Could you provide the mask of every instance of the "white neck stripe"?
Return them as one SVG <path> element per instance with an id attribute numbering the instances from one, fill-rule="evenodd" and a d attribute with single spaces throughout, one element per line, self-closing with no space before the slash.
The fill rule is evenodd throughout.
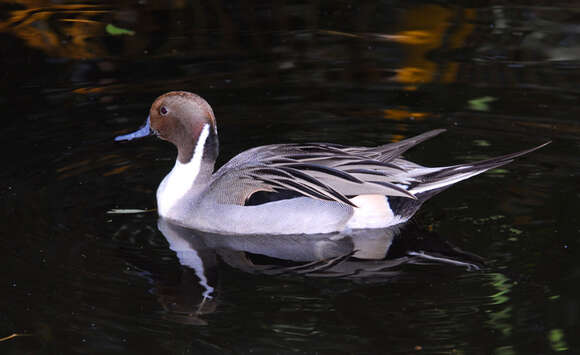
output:
<path id="1" fill-rule="evenodd" d="M 196 164 L 200 165 L 204 150 L 205 143 L 209 135 L 209 124 L 205 124 L 201 132 L 197 142 L 194 150 L 194 154 L 190 162 L 186 163 L 187 164 L 197 161 L 200 161 Z"/>
<path id="2" fill-rule="evenodd" d="M 210 124 L 205 124 L 199 136 L 195 147 L 193 156 L 190 161 L 186 163 L 182 163 L 177 159 L 175 165 L 169 174 L 162 181 L 157 191 L 157 197 L 158 211 L 161 216 L 168 216 L 170 210 L 191 188 L 200 171 L 204 151 L 204 147 L 210 132 Z"/>

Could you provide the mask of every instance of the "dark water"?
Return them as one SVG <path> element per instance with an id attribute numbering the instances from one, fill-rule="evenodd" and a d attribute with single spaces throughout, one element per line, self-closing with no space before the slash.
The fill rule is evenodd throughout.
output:
<path id="1" fill-rule="evenodd" d="M 580 353 L 580 223 L 577 218 L 580 207 L 580 13 L 574 1 L 375 2 L 315 1 L 234 2 L 160 1 L 74 3 L 69 1 L 25 0 L 0 2 L 0 41 L 3 167 L 0 171 L 2 210 L 0 338 L 19 335 L 0 342 L 0 353 L 158 353 L 359 354 L 363 353 L 516 354 Z M 414 263 L 370 270 L 371 263 L 342 250 L 332 268 L 260 253 L 251 243 L 238 248 L 208 236 L 186 237 L 191 258 L 179 257 L 178 248 L 158 230 L 156 213 L 110 214 L 113 209 L 154 209 L 154 189 L 173 164 L 175 152 L 172 146 L 152 139 L 126 144 L 114 143 L 112 137 L 140 126 L 154 97 L 168 90 L 192 90 L 208 100 L 217 116 L 221 142 L 220 164 L 245 148 L 268 143 L 322 141 L 369 146 L 397 140 L 435 128 L 448 128 L 448 132 L 406 154 L 411 160 L 432 165 L 469 161 L 525 149 L 552 139 L 553 144 L 523 159 L 453 187 L 424 205 L 415 222 L 422 242 L 436 239 L 448 247 L 481 256 L 485 262 L 479 271 L 447 263 Z M 403 233 L 395 239 L 400 253 L 410 236 Z M 131 30 L 134 34 L 118 34 L 117 28 Z"/>

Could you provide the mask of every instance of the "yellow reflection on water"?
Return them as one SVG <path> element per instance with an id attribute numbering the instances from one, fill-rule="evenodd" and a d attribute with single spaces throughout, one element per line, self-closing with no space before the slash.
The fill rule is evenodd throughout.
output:
<path id="1" fill-rule="evenodd" d="M 52 1 L 40 0 L 14 0 L 10 2 L 26 9 L 22 10 L 14 10 L 9 12 L 7 18 L 0 20 L 0 32 L 10 33 L 24 41 L 29 47 L 42 50 L 51 56 L 78 59 L 94 58 L 105 54 L 105 50 L 99 45 L 98 41 L 89 41 L 89 39 L 103 34 L 105 25 L 97 18 L 109 12 L 104 6 L 88 4 L 56 4 Z"/>
<path id="2" fill-rule="evenodd" d="M 456 82 L 458 63 L 440 58 L 436 63 L 429 55 L 432 51 L 439 50 L 445 52 L 462 47 L 474 29 L 473 21 L 476 17 L 476 10 L 450 6 L 430 5 L 418 5 L 413 7 L 405 8 L 391 33 L 349 33 L 334 29 L 318 29 L 313 26 L 315 32 L 329 35 L 376 41 L 386 41 L 398 43 L 404 48 L 404 54 L 395 68 L 369 68 L 370 78 L 378 78 L 377 73 L 394 72 L 394 76 L 385 79 L 403 84 L 407 90 L 415 90 L 419 85 L 436 82 L 449 83 Z M 51 56 L 75 59 L 89 59 L 111 55 L 101 38 L 108 35 L 106 29 L 110 22 L 124 12 L 109 6 L 94 4 L 62 4 L 47 0 L 12 0 L 11 4 L 24 9 L 10 11 L 0 22 L 0 32 L 10 33 L 24 41 L 28 47 L 39 49 Z M 232 35 L 241 31 L 224 12 L 219 18 L 217 32 Z M 127 49 L 134 53 L 141 53 L 140 39 L 133 38 Z M 174 1 L 168 7 L 174 9 L 183 8 L 186 2 Z M 288 14 L 282 10 L 274 15 L 282 17 L 277 22 L 283 23 Z M 184 39 L 181 45 L 187 46 L 191 45 L 191 39 Z M 313 52 L 319 51 L 319 44 L 313 43 Z M 296 16 L 306 16 L 305 12 Z"/>
<path id="3" fill-rule="evenodd" d="M 452 83 L 456 80 L 458 64 L 450 62 L 442 63 L 437 63 L 429 59 L 428 53 L 437 49 L 444 49 L 448 51 L 463 46 L 467 37 L 472 33 L 474 26 L 472 22 L 476 15 L 475 9 L 460 9 L 435 5 L 424 5 L 412 9 L 406 12 L 401 21 L 400 27 L 403 27 L 395 36 L 400 43 L 408 44 L 405 48 L 406 54 L 400 69 L 396 70 L 396 75 L 392 80 L 400 83 L 409 84 L 406 88 L 410 90 L 416 89 L 417 85 L 434 82 Z"/>

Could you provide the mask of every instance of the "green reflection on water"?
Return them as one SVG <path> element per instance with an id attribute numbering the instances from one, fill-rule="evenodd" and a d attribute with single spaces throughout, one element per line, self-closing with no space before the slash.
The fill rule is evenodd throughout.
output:
<path id="1" fill-rule="evenodd" d="M 498 273 L 489 274 L 492 279 L 491 285 L 499 291 L 489 297 L 492 299 L 492 305 L 500 305 L 506 303 L 510 300 L 509 295 L 510 290 L 513 285 L 505 275 Z M 509 322 L 511 316 L 512 306 L 508 306 L 498 311 L 490 312 L 487 324 L 492 328 L 499 331 L 505 336 L 511 335 L 513 327 Z M 502 354 L 506 354 L 504 351 Z"/>
<path id="2" fill-rule="evenodd" d="M 506 303 L 509 299 L 508 294 L 512 286 L 509 280 L 505 275 L 497 273 L 493 273 L 495 274 L 491 274 L 493 280 L 492 284 L 499 292 L 496 293 L 490 296 L 493 300 L 493 304 L 501 304 Z"/>
<path id="3" fill-rule="evenodd" d="M 105 28 L 106 32 L 114 36 L 123 35 L 128 35 L 132 36 L 135 35 L 135 31 L 129 30 L 123 28 L 117 27 L 111 24 L 108 24 Z"/>
<path id="4" fill-rule="evenodd" d="M 485 97 L 476 98 L 468 101 L 468 108 L 472 110 L 479 111 L 489 111 L 490 109 L 490 103 L 495 101 L 498 99 L 497 98 L 489 96 L 485 96 Z"/>
<path id="5" fill-rule="evenodd" d="M 568 346 L 565 340 L 564 339 L 564 334 L 562 329 L 553 329 L 549 332 L 548 336 L 551 346 L 554 351 L 564 351 L 568 350 Z"/>
<path id="6" fill-rule="evenodd" d="M 512 346 L 503 346 L 498 348 L 494 351 L 494 354 L 496 355 L 515 355 L 516 353 Z"/>

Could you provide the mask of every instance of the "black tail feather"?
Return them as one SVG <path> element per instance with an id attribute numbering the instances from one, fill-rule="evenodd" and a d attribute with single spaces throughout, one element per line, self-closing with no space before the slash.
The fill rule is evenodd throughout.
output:
<path id="1" fill-rule="evenodd" d="M 414 193 L 417 199 L 415 200 L 403 197 L 388 197 L 389 204 L 394 213 L 403 217 L 410 217 L 419 209 L 424 202 L 455 184 L 455 183 L 463 180 L 454 180 L 453 178 L 461 174 L 466 174 L 473 173 L 473 175 L 463 178 L 465 179 L 494 168 L 504 165 L 513 161 L 514 159 L 532 152 L 541 148 L 551 143 L 551 140 L 542 145 L 526 150 L 484 160 L 477 162 L 446 167 L 441 170 L 432 173 L 417 177 L 420 181 L 410 187 L 411 193 L 413 188 L 421 187 L 421 185 L 429 184 L 433 184 L 434 188 Z M 445 180 L 449 180 L 449 184 L 444 184 Z M 441 182 L 444 185 L 436 185 Z"/>
<path id="2" fill-rule="evenodd" d="M 475 162 L 451 166 L 435 172 L 421 176 L 421 182 L 411 187 L 411 189 L 421 184 L 437 182 L 438 181 L 442 181 L 455 175 L 473 172 L 477 172 L 481 173 L 512 162 L 514 159 L 530 153 L 539 149 L 551 143 L 551 140 L 538 146 L 522 151 L 508 154 Z M 452 182 L 449 186 L 453 185 Z"/>

